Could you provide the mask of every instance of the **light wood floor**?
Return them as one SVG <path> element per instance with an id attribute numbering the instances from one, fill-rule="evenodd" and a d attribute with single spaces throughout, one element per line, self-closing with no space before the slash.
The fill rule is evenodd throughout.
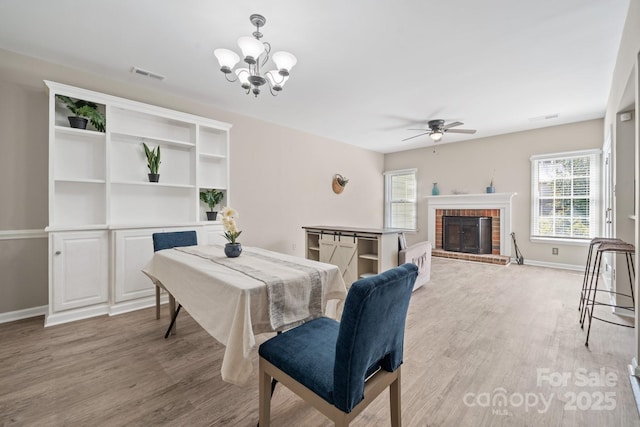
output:
<path id="1" fill-rule="evenodd" d="M 593 325 L 589 349 L 584 346 L 585 333 L 578 325 L 577 299 L 583 276 L 579 273 L 516 265 L 505 267 L 434 258 L 432 281 L 412 296 L 407 324 L 402 385 L 402 410 L 404 426 L 640 426 L 626 370 L 633 353 L 633 330 L 598 322 Z M 179 317 L 178 334 L 165 341 L 162 336 L 168 323 L 168 309 L 164 307 L 162 320 L 155 320 L 153 308 L 113 317 L 101 317 L 43 329 L 42 317 L 0 325 L 0 426 L 256 426 L 258 398 L 257 376 L 244 388 L 224 383 L 218 375 L 224 349 L 184 312 Z M 273 426 L 330 426 L 325 418 L 281 386 L 276 391 L 272 407 Z M 384 393 L 351 425 L 360 426 L 389 426 L 388 394 Z M 597 374 L 602 368 L 609 377 L 609 385 L 587 386 L 580 384 L 580 373 Z M 508 398 L 506 405 L 491 404 L 491 399 L 501 393 Z M 571 375 L 565 383 L 550 384 L 547 378 L 556 379 L 562 375 Z M 590 409 L 599 402 L 604 410 Z M 260 343 L 269 337 L 265 335 L 258 338 Z M 529 408 L 520 399 L 530 400 Z M 549 374 L 538 378 L 538 371 Z M 600 399 L 607 392 L 609 401 Z M 550 403 L 545 407 L 540 396 Z"/>

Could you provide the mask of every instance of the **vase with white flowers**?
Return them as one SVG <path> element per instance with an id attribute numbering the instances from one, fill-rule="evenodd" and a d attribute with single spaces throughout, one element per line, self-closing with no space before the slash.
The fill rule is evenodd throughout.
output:
<path id="1" fill-rule="evenodd" d="M 236 241 L 242 232 L 242 231 L 237 229 L 236 220 L 239 216 L 237 211 L 231 207 L 227 206 L 220 212 L 224 230 L 224 236 L 229 243 L 226 244 L 224 250 L 226 256 L 231 258 L 238 257 L 242 251 L 242 247 L 240 243 Z"/>

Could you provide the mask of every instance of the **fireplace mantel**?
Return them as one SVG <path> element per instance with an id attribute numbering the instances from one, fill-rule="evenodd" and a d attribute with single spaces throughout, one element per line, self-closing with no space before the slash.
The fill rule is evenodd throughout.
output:
<path id="1" fill-rule="evenodd" d="M 512 231 L 512 198 L 518 194 L 517 193 L 502 193 L 468 194 L 427 196 L 427 239 L 435 243 L 436 229 L 436 209 L 500 209 L 500 255 L 511 256 L 511 244 L 507 244 L 510 235 Z"/>

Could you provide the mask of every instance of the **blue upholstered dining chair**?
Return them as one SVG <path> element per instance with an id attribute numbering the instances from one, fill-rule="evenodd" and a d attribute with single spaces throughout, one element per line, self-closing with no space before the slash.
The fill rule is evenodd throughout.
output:
<path id="1" fill-rule="evenodd" d="M 197 235 L 195 231 L 182 231 L 178 232 L 170 232 L 156 233 L 152 234 L 154 248 L 154 252 L 161 250 L 187 246 L 192 246 L 197 245 Z M 164 337 L 167 338 L 173 329 L 176 319 L 181 307 L 179 304 L 177 309 L 175 309 L 175 301 L 170 294 L 170 310 L 172 314 L 172 319 L 169 327 Z M 156 286 L 156 318 L 159 318 L 160 308 L 160 290 L 161 284 L 154 282 Z"/>
<path id="2" fill-rule="evenodd" d="M 409 302 L 419 269 L 413 264 L 405 264 L 380 274 L 356 281 L 349 290 L 340 322 L 324 317 L 318 318 L 271 338 L 259 347 L 259 426 L 266 427 L 270 426 L 271 378 L 283 384 L 332 420 L 336 426 L 346 426 L 384 390 L 390 386 L 391 425 L 397 427 L 401 426 L 400 369 L 403 359 L 403 346 L 405 323 Z"/>

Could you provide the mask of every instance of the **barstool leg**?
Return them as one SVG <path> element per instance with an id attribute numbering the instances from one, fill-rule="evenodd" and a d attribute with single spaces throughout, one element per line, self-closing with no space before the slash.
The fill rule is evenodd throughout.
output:
<path id="1" fill-rule="evenodd" d="M 626 258 L 629 276 L 630 282 L 630 287 L 632 302 L 634 307 L 635 307 L 634 286 L 635 270 L 633 262 L 632 254 L 628 252 L 626 252 Z"/>
<path id="2" fill-rule="evenodd" d="M 584 327 L 584 323 L 586 316 L 589 301 L 591 298 L 591 294 L 593 287 L 594 277 L 596 274 L 596 267 L 599 272 L 599 268 L 601 257 L 601 253 L 597 250 L 590 279 L 589 284 L 588 290 L 585 296 L 580 317 L 580 323 L 582 330 Z"/>
<path id="3" fill-rule="evenodd" d="M 595 303 L 599 278 L 600 266 L 601 261 L 602 257 L 599 251 L 596 256 L 597 270 L 597 274 L 595 271 L 595 266 L 594 268 L 594 272 L 596 274 L 596 279 L 595 286 L 593 290 L 593 297 L 591 301 L 591 311 L 588 306 L 589 302 L 589 298 L 585 302 L 587 305 L 587 311 L 589 311 L 589 324 L 585 344 L 588 348 L 588 343 L 589 339 L 590 331 Z M 593 276 L 592 279 L 593 282 Z"/>
<path id="4" fill-rule="evenodd" d="M 578 311 L 582 312 L 582 307 L 584 303 L 585 292 L 586 292 L 588 280 L 591 261 L 592 256 L 593 244 L 590 244 L 589 247 L 585 270 L 580 298 L 579 304 Z"/>

